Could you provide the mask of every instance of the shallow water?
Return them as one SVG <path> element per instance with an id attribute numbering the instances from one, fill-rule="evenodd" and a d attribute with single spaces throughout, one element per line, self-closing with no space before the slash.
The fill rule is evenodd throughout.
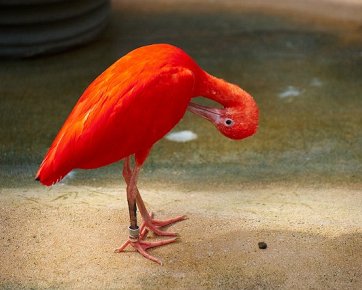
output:
<path id="1" fill-rule="evenodd" d="M 91 44 L 65 53 L 27 60 L 0 60 L 0 182 L 1 186 L 31 185 L 37 168 L 52 140 L 82 92 L 92 80 L 119 57 L 136 47 L 150 43 L 167 42 L 182 47 L 207 71 L 217 76 L 238 84 L 254 96 L 260 108 L 260 125 L 257 135 L 239 142 L 229 140 L 221 135 L 207 122 L 188 113 L 174 131 L 189 130 L 197 134 L 198 138 L 186 143 L 178 143 L 163 139 L 155 146 L 144 168 L 144 181 L 177 183 L 200 183 L 212 186 L 226 186 L 230 184 L 254 184 L 289 181 L 312 184 L 359 184 L 362 180 L 362 139 L 361 135 L 362 113 L 362 38 L 358 37 L 361 31 L 347 27 L 336 30 L 326 26 L 316 26 L 313 21 L 303 23 L 291 18 L 259 12 L 208 9 L 191 11 L 171 7 L 162 11 L 142 9 L 136 5 L 115 6 L 111 23 L 99 39 Z M 97 170 L 77 172 L 74 177 L 66 179 L 67 183 L 100 183 L 120 180 L 120 163 Z"/>

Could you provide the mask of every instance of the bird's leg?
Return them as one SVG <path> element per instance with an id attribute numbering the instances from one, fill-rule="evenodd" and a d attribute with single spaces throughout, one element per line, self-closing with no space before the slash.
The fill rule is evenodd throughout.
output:
<path id="1" fill-rule="evenodd" d="M 140 233 L 141 238 L 145 238 L 147 234 L 148 229 L 152 231 L 157 235 L 162 236 L 177 236 L 177 234 L 173 232 L 169 232 L 160 230 L 160 228 L 186 219 L 186 216 L 180 216 L 170 219 L 165 220 L 161 220 L 153 219 L 153 214 L 148 212 L 141 196 L 138 190 L 137 186 L 134 188 L 137 192 L 136 198 L 136 202 L 140 212 L 143 219 L 143 222 L 140 227 Z M 130 160 L 128 156 L 124 161 L 123 174 L 124 178 L 127 184 L 129 185 L 132 172 L 130 165 Z"/>
<path id="2" fill-rule="evenodd" d="M 146 252 L 147 249 L 154 247 L 165 245 L 176 241 L 176 238 L 153 242 L 149 242 L 143 241 L 139 233 L 139 228 L 137 225 L 137 217 L 136 213 L 137 209 L 136 202 L 136 197 L 138 194 L 138 190 L 136 185 L 137 181 L 138 174 L 140 170 L 141 166 L 136 164 L 133 171 L 127 169 L 127 168 L 123 170 L 123 175 L 127 175 L 128 180 L 127 185 L 127 197 L 130 217 L 129 238 L 123 245 L 115 250 L 115 252 L 122 252 L 129 244 L 133 247 L 141 254 L 146 258 L 161 264 L 163 263 L 160 260 Z M 129 156 L 124 163 L 129 167 Z"/>
<path id="3" fill-rule="evenodd" d="M 162 236 L 177 236 L 177 234 L 173 232 L 169 232 L 161 230 L 160 227 L 163 227 L 186 219 L 186 216 L 179 216 L 175 218 L 164 220 L 160 220 L 154 219 L 152 214 L 153 213 L 149 214 L 145 206 L 141 196 L 139 193 L 136 198 L 136 202 L 138 206 L 143 219 L 143 223 L 141 224 L 141 228 L 143 231 L 143 228 L 148 229 L 152 231 L 157 235 Z"/>
<path id="4" fill-rule="evenodd" d="M 136 198 L 138 191 L 136 184 L 139 170 L 141 170 L 135 167 L 135 172 L 132 173 L 130 170 L 129 174 L 130 173 L 129 177 L 129 181 L 127 184 L 127 200 L 129 209 L 130 219 L 130 229 L 134 230 L 138 230 L 137 221 L 137 211 Z M 135 232 L 135 237 L 138 238 L 136 235 L 137 232 Z M 128 160 L 128 166 L 129 164 L 129 158 L 127 158 Z"/>
<path id="5" fill-rule="evenodd" d="M 127 185 L 127 187 L 129 186 L 132 174 L 132 171 L 130 165 L 130 157 L 126 157 L 124 161 L 123 169 L 122 173 Z M 144 223 L 142 223 L 142 224 L 139 231 L 140 233 L 140 238 L 143 239 L 147 236 L 148 230 L 144 227 Z M 139 192 L 137 186 L 135 186 L 135 188 L 137 196 L 139 195 Z M 136 198 L 137 200 L 137 197 Z"/>
<path id="6" fill-rule="evenodd" d="M 130 220 L 129 233 L 129 239 L 120 247 L 115 250 L 115 252 L 120 252 L 124 250 L 127 246 L 133 242 L 137 242 L 139 238 L 139 228 L 137 224 L 137 213 L 136 198 L 136 194 L 135 189 L 131 187 L 131 180 L 138 177 L 137 176 L 138 172 L 133 172 L 135 173 L 134 175 L 132 171 L 126 172 L 123 169 L 123 175 L 127 174 L 127 177 L 129 181 L 127 184 L 127 199 L 129 211 Z M 127 156 L 127 163 L 129 162 L 129 158 Z M 132 183 L 133 184 L 135 184 L 135 182 Z"/>

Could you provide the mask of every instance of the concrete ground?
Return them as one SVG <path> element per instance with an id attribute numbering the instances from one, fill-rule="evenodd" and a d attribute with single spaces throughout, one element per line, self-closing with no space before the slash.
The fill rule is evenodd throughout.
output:
<path id="1" fill-rule="evenodd" d="M 275 289 L 362 289 L 362 150 L 361 126 L 362 112 L 361 86 L 362 70 L 361 4 L 357 1 L 322 0 L 311 9 L 308 1 L 278 1 L 272 6 L 265 1 L 213 1 L 116 1 L 109 26 L 96 42 L 65 53 L 27 60 L 0 60 L 0 289 L 44 288 L 131 289 Z M 33 182 L 37 168 L 56 133 L 85 87 L 101 72 L 122 55 L 136 47 L 156 42 L 167 42 L 183 47 L 206 71 L 240 85 L 254 96 L 260 108 L 260 127 L 257 135 L 240 142 L 229 141 L 220 134 L 208 123 L 188 113 L 174 131 L 190 130 L 197 134 L 198 139 L 184 143 L 177 143 L 164 139 L 156 144 L 141 174 L 139 186 L 148 207 L 161 219 L 187 213 L 189 219 L 169 227 L 180 235 L 177 243 L 149 251 L 163 261 L 163 267 L 149 261 L 129 249 L 126 253 L 116 254 L 111 251 L 123 242 L 127 236 L 128 214 L 120 163 L 92 171 L 77 171 L 50 189 Z M 269 246 L 263 250 L 257 247 L 262 240 Z"/>

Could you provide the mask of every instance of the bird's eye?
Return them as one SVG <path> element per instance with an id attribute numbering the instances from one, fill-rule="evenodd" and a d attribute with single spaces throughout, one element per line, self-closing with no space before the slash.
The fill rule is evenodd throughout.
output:
<path id="1" fill-rule="evenodd" d="M 234 123 L 235 122 L 231 119 L 226 119 L 224 123 L 225 123 L 225 125 L 229 127 L 233 125 Z"/>

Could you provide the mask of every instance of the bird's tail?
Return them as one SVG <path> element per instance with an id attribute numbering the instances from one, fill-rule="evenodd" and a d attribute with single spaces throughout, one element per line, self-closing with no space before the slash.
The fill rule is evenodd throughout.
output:
<path id="1" fill-rule="evenodd" d="M 66 176 L 73 168 L 68 164 L 64 164 L 63 159 L 57 151 L 58 147 L 56 144 L 53 144 L 47 153 L 39 168 L 37 173 L 35 177 L 35 180 L 39 181 L 46 186 L 50 186 L 58 182 Z"/>
<path id="2" fill-rule="evenodd" d="M 54 166 L 46 159 L 44 159 L 36 175 L 35 180 L 39 181 L 44 185 L 49 186 L 53 185 L 63 179 L 71 170 L 72 169 L 65 169 L 61 170 L 54 168 Z"/>

